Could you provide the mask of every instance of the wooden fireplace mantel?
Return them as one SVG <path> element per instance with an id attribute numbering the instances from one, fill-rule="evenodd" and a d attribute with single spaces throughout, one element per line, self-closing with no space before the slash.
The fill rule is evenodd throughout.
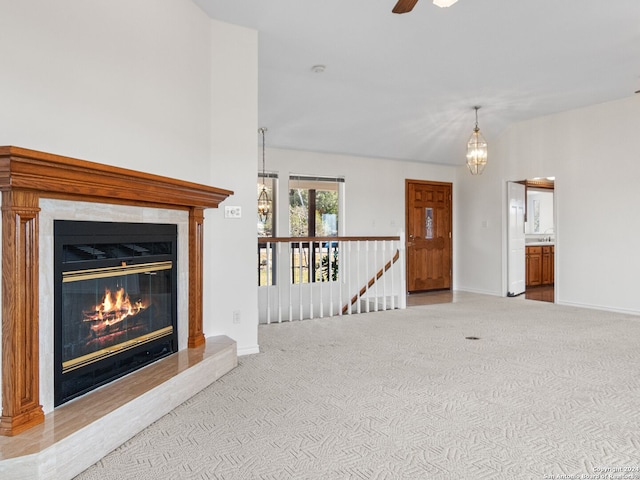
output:
<path id="1" fill-rule="evenodd" d="M 233 192 L 228 190 L 91 162 L 10 146 L 0 147 L 0 190 L 2 194 L 2 415 L 0 419 L 0 435 L 15 435 L 45 420 L 39 396 L 39 337 L 38 333 L 39 277 L 39 249 L 38 240 L 39 198 L 48 198 L 184 210 L 189 211 L 189 329 L 188 346 L 192 348 L 203 344 L 202 315 L 203 229 L 204 209 L 215 208 Z"/>

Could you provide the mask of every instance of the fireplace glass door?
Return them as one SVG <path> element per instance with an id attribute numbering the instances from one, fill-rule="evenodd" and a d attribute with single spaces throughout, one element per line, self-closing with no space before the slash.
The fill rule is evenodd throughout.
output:
<path id="1" fill-rule="evenodd" d="M 62 364 L 64 373 L 157 338 L 172 334 L 173 330 L 170 307 L 171 301 L 171 262 L 163 262 L 128 266 L 124 261 L 122 267 L 104 268 L 63 274 L 62 295 L 62 333 Z"/>
<path id="2" fill-rule="evenodd" d="M 123 375 L 144 366 L 177 350 L 176 313 L 175 235 L 155 235 L 158 225 L 152 225 L 149 233 L 147 224 L 115 224 L 91 222 L 56 222 L 56 339 L 55 343 L 56 373 L 55 404 L 60 404 Z M 175 231 L 175 225 L 161 225 L 171 231 Z"/>

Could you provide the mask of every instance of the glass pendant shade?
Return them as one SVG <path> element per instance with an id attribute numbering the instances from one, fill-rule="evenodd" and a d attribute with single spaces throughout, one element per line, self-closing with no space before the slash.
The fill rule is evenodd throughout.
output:
<path id="1" fill-rule="evenodd" d="M 266 186 L 263 185 L 260 193 L 258 199 L 258 215 L 260 219 L 263 223 L 266 222 L 269 216 L 271 208 L 270 201 L 267 191 Z"/>
<path id="2" fill-rule="evenodd" d="M 478 175 L 482 173 L 487 163 L 488 155 L 487 143 L 486 141 L 480 132 L 478 127 L 476 127 L 473 132 L 467 144 L 466 162 L 471 174 Z"/>
<path id="3" fill-rule="evenodd" d="M 476 125 L 467 144 L 467 166 L 472 175 L 480 175 L 487 164 L 487 160 L 488 156 L 487 151 L 487 142 L 482 135 L 478 126 L 478 111 L 481 107 L 477 106 L 472 108 L 476 111 Z"/>
<path id="4" fill-rule="evenodd" d="M 457 0 L 434 0 L 433 3 L 437 6 L 443 8 L 449 7 L 457 2 Z"/>

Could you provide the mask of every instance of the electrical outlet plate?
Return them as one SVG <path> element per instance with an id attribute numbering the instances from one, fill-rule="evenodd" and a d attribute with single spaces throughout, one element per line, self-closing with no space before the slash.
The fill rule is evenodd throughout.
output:
<path id="1" fill-rule="evenodd" d="M 241 218 L 241 207 L 239 206 L 225 206 L 224 208 L 224 212 L 225 218 Z"/>

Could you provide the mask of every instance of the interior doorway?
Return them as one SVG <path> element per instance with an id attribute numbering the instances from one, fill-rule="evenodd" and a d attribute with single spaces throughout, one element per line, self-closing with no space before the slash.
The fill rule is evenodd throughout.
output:
<path id="1" fill-rule="evenodd" d="M 452 183 L 412 180 L 406 179 L 405 185 L 406 204 L 405 205 L 406 217 L 407 287 L 408 292 L 416 292 L 436 290 L 451 289 L 452 279 Z"/>
<path id="2" fill-rule="evenodd" d="M 508 251 L 508 283 L 510 288 L 513 280 L 509 277 L 512 272 L 514 265 L 524 265 L 524 295 L 526 299 L 555 302 L 555 254 L 556 246 L 555 181 L 554 177 L 528 179 L 516 182 L 524 187 L 524 215 L 523 232 L 524 246 L 516 252 L 512 245 L 512 234 L 509 226 Z M 512 208 L 511 195 L 509 192 L 508 208 Z"/>

